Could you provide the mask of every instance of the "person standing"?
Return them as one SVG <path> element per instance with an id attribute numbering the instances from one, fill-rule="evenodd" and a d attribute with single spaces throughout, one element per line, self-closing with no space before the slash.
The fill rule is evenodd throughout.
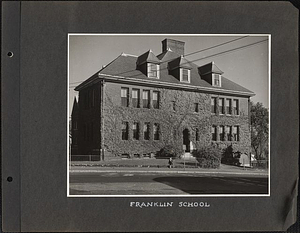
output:
<path id="1" fill-rule="evenodd" d="M 172 168 L 173 164 L 173 160 L 171 156 L 169 159 L 169 168 Z"/>

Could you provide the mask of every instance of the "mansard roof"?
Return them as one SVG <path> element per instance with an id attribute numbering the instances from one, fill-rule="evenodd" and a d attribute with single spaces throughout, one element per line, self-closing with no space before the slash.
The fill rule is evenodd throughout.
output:
<path id="1" fill-rule="evenodd" d="M 158 55 L 158 57 L 154 58 L 151 51 L 149 51 L 139 57 L 127 54 L 122 54 L 87 80 L 85 81 L 75 88 L 77 91 L 101 78 L 109 80 L 115 80 L 115 82 L 133 82 L 135 83 L 140 82 L 144 84 L 164 86 L 163 85 L 170 87 L 173 86 L 180 89 L 181 87 L 202 90 L 211 92 L 228 93 L 237 94 L 245 96 L 251 96 L 255 95 L 253 92 L 226 78 L 227 77 L 222 76 L 222 87 L 215 87 L 203 79 L 201 77 L 199 67 L 185 58 L 169 50 Z M 189 64 L 190 74 L 191 74 L 190 83 L 183 83 L 169 73 L 168 63 L 177 58 L 180 62 Z M 160 78 L 154 80 L 149 78 L 139 70 L 136 67 L 141 60 L 145 61 L 145 58 L 160 62 Z M 223 73 L 217 66 L 209 63 L 206 68 L 210 71 L 221 74 Z"/>

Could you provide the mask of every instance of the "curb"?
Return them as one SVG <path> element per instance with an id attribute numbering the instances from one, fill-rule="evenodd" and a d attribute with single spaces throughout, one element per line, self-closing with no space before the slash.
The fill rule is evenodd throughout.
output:
<path id="1" fill-rule="evenodd" d="M 168 171 L 156 171 L 134 170 L 69 170 L 69 173 L 106 173 L 110 172 L 117 173 L 160 173 L 171 174 L 169 173 L 181 174 L 208 174 L 206 175 L 213 174 L 222 174 L 241 175 L 245 175 L 260 176 L 264 176 L 268 177 L 268 174 L 264 173 L 259 173 L 239 172 L 233 172 L 227 171 L 229 172 L 223 171 L 176 171 L 172 170 Z"/>

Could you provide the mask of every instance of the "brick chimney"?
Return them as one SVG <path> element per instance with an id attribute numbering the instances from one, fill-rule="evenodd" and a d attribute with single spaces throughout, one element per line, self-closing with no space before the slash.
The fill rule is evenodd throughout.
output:
<path id="1" fill-rule="evenodd" d="M 171 50 L 179 55 L 184 55 L 184 48 L 185 42 L 180 41 L 166 38 L 162 42 L 162 52 L 164 52 L 169 49 L 171 49 Z"/>

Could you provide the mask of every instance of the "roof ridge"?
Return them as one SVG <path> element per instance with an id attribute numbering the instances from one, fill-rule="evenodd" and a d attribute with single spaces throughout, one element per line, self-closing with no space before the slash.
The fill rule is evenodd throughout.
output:
<path id="1" fill-rule="evenodd" d="M 122 52 L 121 55 L 122 56 L 126 56 L 139 57 L 136 55 L 130 54 Z"/>

